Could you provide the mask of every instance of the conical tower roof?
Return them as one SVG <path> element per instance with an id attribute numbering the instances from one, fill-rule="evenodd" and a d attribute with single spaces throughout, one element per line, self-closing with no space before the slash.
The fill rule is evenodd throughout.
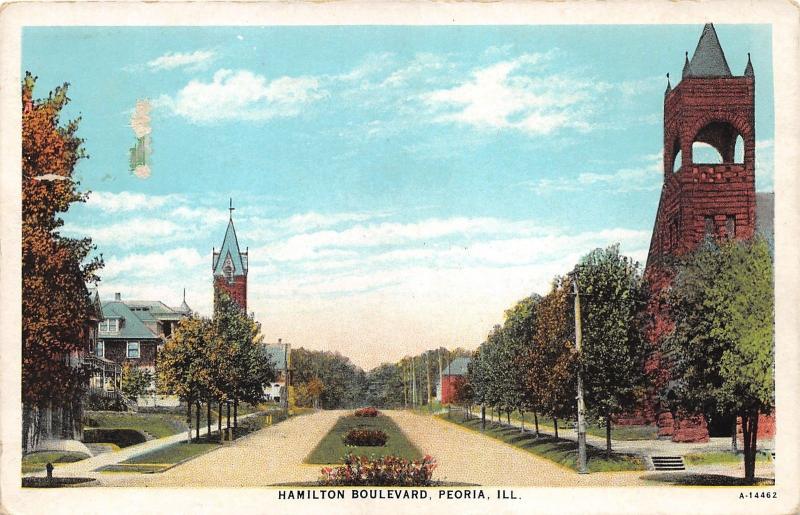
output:
<path id="1" fill-rule="evenodd" d="M 696 48 L 688 67 L 685 71 L 685 76 L 692 77 L 714 78 L 717 77 L 732 77 L 732 75 L 717 35 L 712 23 L 708 23 L 704 27 Z"/>
<path id="2" fill-rule="evenodd" d="M 224 271 L 224 267 L 229 258 L 233 268 L 233 276 L 240 276 L 247 275 L 247 269 L 246 260 L 242 258 L 242 253 L 239 246 L 233 222 L 231 218 L 227 227 L 223 243 L 221 248 L 218 254 L 215 253 L 215 258 L 213 275 L 225 275 Z"/>

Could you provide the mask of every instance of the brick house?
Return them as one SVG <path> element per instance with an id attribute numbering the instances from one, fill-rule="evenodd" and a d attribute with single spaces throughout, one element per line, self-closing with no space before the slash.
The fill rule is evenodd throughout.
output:
<path id="1" fill-rule="evenodd" d="M 123 301 L 120 293 L 116 293 L 113 301 L 102 302 L 102 320 L 99 325 L 99 335 L 94 355 L 122 366 L 127 363 L 133 366 L 149 370 L 155 379 L 158 352 L 181 319 L 191 314 L 191 310 L 184 300 L 180 307 L 172 308 L 159 301 Z"/>
<path id="2" fill-rule="evenodd" d="M 689 416 L 671 413 L 661 400 L 668 396 L 673 380 L 670 375 L 670 359 L 659 351 L 659 341 L 672 330 L 672 322 L 660 298 L 673 279 L 668 265 L 671 258 L 693 252 L 707 237 L 749 239 L 758 231 L 772 244 L 773 240 L 773 194 L 755 192 L 755 73 L 749 58 L 742 75 L 734 76 L 731 72 L 713 25 L 706 23 L 691 61 L 687 52 L 681 81 L 673 88 L 668 84 L 664 99 L 664 124 L 663 151 L 664 179 L 645 269 L 645 277 L 651 287 L 651 299 L 647 309 L 654 321 L 646 337 L 653 348 L 644 367 L 650 379 L 648 400 L 640 411 L 633 416 L 620 418 L 619 423 L 657 424 L 659 437 L 686 442 L 706 441 L 710 436 L 730 436 L 735 420 L 719 418 L 710 424 L 702 415 Z M 716 162 L 698 162 L 697 155 L 711 147 L 719 153 Z M 769 438 L 774 431 L 774 424 L 764 419 L 763 434 Z M 763 425 L 759 421 L 759 434 Z"/>
<path id="3" fill-rule="evenodd" d="M 442 371 L 440 379 L 440 383 L 438 399 L 442 404 L 448 404 L 453 400 L 457 383 L 463 380 L 468 375 L 468 368 L 471 358 L 465 357 L 458 357 L 451 361 Z"/>

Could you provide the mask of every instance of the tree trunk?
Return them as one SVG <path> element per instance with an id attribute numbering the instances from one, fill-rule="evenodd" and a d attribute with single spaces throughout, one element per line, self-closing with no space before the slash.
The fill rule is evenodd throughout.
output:
<path id="1" fill-rule="evenodd" d="M 211 401 L 207 399 L 206 405 L 207 403 L 207 439 L 210 443 L 211 433 Z"/>
<path id="2" fill-rule="evenodd" d="M 538 415 L 536 411 L 533 411 L 534 418 L 535 432 L 535 436 L 538 438 L 540 436 L 538 419 Z"/>
<path id="3" fill-rule="evenodd" d="M 738 423 L 737 425 L 738 420 L 738 416 L 734 416 L 732 424 L 731 453 L 738 453 Z"/>
<path id="4" fill-rule="evenodd" d="M 200 422 L 201 408 L 201 404 L 199 400 L 196 403 L 196 426 L 195 430 L 196 434 L 196 439 L 199 443 L 200 437 Z"/>
<path id="5" fill-rule="evenodd" d="M 187 443 L 191 443 L 192 423 L 192 411 L 191 409 L 192 403 L 191 399 L 187 399 Z"/>
<path id="6" fill-rule="evenodd" d="M 556 441 L 559 437 L 558 430 L 558 421 L 557 417 L 553 417 L 554 433 L 554 434 Z"/>
<path id="7" fill-rule="evenodd" d="M 217 420 L 218 424 L 218 431 L 220 443 L 224 442 L 223 441 L 222 422 L 222 401 L 220 398 L 218 401 L 218 415 Z"/>
<path id="8" fill-rule="evenodd" d="M 606 454 L 609 458 L 612 452 L 611 433 L 611 417 L 608 415 L 606 415 Z"/>
<path id="9" fill-rule="evenodd" d="M 234 424 L 233 426 L 235 431 L 238 427 L 238 402 L 239 404 L 238 398 L 234 400 Z"/>
<path id="10" fill-rule="evenodd" d="M 485 430 L 486 422 L 486 410 L 485 405 L 481 405 L 481 431 Z"/>
<path id="11" fill-rule="evenodd" d="M 231 424 L 231 408 L 230 410 L 231 405 L 230 402 L 226 402 L 226 432 L 230 430 Z"/>
<path id="12" fill-rule="evenodd" d="M 511 410 L 507 410 L 507 422 L 509 426 L 511 424 L 510 419 Z"/>
<path id="13" fill-rule="evenodd" d="M 525 424 L 524 411 L 520 410 L 520 415 L 521 421 L 520 432 L 523 433 L 525 432 Z"/>
<path id="14" fill-rule="evenodd" d="M 757 444 L 758 410 L 742 412 L 742 424 L 744 440 L 744 451 L 745 481 L 748 483 L 753 483 L 755 479 L 755 463 Z"/>

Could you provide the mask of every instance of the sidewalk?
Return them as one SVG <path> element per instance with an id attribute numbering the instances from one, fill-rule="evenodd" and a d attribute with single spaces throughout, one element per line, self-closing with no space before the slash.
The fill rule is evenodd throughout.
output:
<path id="1" fill-rule="evenodd" d="M 95 477 L 99 474 L 98 469 L 108 465 L 113 465 L 134 457 L 164 448 L 171 445 L 187 441 L 187 432 L 182 432 L 174 435 L 123 448 L 117 451 L 103 453 L 81 461 L 62 465 L 58 465 L 54 468 L 53 475 L 63 477 Z M 34 473 L 24 474 L 24 476 L 46 476 L 46 470 Z M 257 415 L 261 412 L 256 412 L 237 417 L 241 420 Z M 200 432 L 201 437 L 207 434 L 207 427 L 201 427 Z M 212 425 L 212 434 L 217 428 Z M 192 439 L 196 434 L 193 429 Z"/>
<path id="2" fill-rule="evenodd" d="M 681 443 L 668 440 L 622 440 L 612 439 L 612 451 L 649 456 L 655 455 L 672 456 L 683 456 L 687 454 L 703 452 L 730 451 L 731 437 L 711 437 L 708 442 L 692 443 Z M 586 438 L 587 444 L 604 450 L 606 446 L 606 438 L 587 434 Z M 576 429 L 559 428 L 559 438 L 577 441 L 577 433 Z M 552 426 L 539 423 L 539 433 L 554 436 Z M 512 418 L 511 425 L 515 427 L 521 427 L 521 422 Z M 531 424 L 526 423 L 525 430 L 529 432 L 534 429 Z M 473 411 L 472 415 L 480 419 L 480 412 Z M 764 445 L 764 449 L 771 448 L 772 441 L 768 441 L 770 445 Z M 453 411 L 454 416 L 459 416 L 459 412 Z M 505 419 L 501 424 L 508 425 Z M 487 415 L 487 423 L 491 419 Z"/>

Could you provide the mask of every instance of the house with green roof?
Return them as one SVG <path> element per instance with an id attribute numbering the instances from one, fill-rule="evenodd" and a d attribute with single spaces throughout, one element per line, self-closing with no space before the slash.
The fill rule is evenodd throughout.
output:
<path id="1" fill-rule="evenodd" d="M 283 343 L 279 338 L 277 343 L 265 344 L 264 349 L 267 359 L 271 362 L 276 374 L 274 379 L 265 390 L 266 400 L 284 405 L 287 400 L 286 395 L 286 385 L 291 383 L 291 344 L 287 343 Z"/>
<path id="2" fill-rule="evenodd" d="M 133 366 L 149 370 L 155 379 L 158 353 L 181 319 L 190 315 L 192 311 L 185 302 L 185 290 L 183 303 L 178 308 L 170 307 L 160 301 L 130 300 L 123 300 L 120 293 L 115 293 L 115 300 L 102 302 L 102 319 L 99 325 L 98 339 L 94 354 L 99 358 L 111 361 L 121 366 L 127 363 Z"/>

